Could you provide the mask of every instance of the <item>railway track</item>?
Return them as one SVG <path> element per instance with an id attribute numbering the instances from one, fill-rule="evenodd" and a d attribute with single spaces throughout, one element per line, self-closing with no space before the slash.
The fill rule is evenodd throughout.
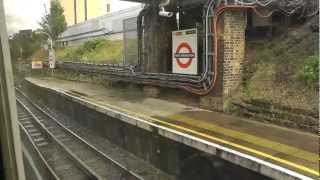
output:
<path id="1" fill-rule="evenodd" d="M 104 154 L 95 148 L 94 147 L 71 131 L 64 125 L 59 122 L 47 112 L 31 102 L 24 94 L 17 90 L 16 92 L 18 107 L 18 116 L 20 128 L 29 136 L 43 158 L 46 162 L 52 172 L 50 173 L 55 177 L 50 179 L 66 179 L 70 180 L 73 179 L 79 180 L 86 179 L 94 179 L 129 180 L 144 179 Z"/>
<path id="2" fill-rule="evenodd" d="M 50 179 L 79 179 L 83 180 L 90 179 L 98 179 L 95 175 L 90 172 L 86 167 L 82 166 L 81 162 L 69 153 L 67 149 L 63 146 L 59 140 L 50 135 L 53 134 L 48 133 L 46 129 L 38 123 L 30 111 L 22 104 L 18 100 L 18 114 L 19 124 L 20 128 L 24 131 L 24 134 L 28 134 L 29 137 L 38 150 L 49 169 L 50 169 L 52 177 L 47 177 Z"/>

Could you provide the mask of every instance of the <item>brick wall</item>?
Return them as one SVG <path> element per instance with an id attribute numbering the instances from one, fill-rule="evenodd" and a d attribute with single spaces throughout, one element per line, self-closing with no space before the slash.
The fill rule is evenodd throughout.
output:
<path id="1" fill-rule="evenodd" d="M 227 99 L 230 94 L 238 87 L 241 82 L 241 74 L 243 69 L 243 65 L 245 52 L 245 31 L 247 22 L 245 21 L 247 20 L 245 11 L 239 10 L 233 11 L 227 11 L 223 13 L 220 17 L 218 29 L 218 43 L 219 47 L 218 58 L 218 64 L 217 81 L 214 88 L 213 92 L 209 95 L 204 97 L 200 97 L 200 106 L 214 110 L 219 111 L 226 111 L 227 107 Z"/>
<path id="2" fill-rule="evenodd" d="M 222 51 L 221 59 L 223 64 L 221 68 L 222 68 L 222 72 L 223 96 L 225 96 L 232 92 L 238 86 L 241 81 L 241 75 L 243 68 L 243 64 L 245 52 L 245 31 L 247 22 L 246 12 L 241 10 L 237 10 L 233 11 L 226 11 L 222 16 L 221 31 L 220 36 L 222 43 L 221 47 Z"/>

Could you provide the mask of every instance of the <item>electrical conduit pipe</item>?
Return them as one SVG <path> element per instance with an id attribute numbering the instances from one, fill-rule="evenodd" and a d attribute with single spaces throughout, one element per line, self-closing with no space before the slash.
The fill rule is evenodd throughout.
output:
<path id="1" fill-rule="evenodd" d="M 227 10 L 249 9 L 253 9 L 256 13 L 255 6 L 251 6 L 238 4 L 233 4 L 231 5 L 222 5 L 216 8 L 214 15 L 213 23 L 214 35 L 214 57 L 212 65 L 213 66 L 212 69 L 214 69 L 213 76 L 213 77 L 210 82 L 210 86 L 206 89 L 206 88 L 201 89 L 197 89 L 189 86 L 182 86 L 178 87 L 180 88 L 187 91 L 191 93 L 199 96 L 203 96 L 207 95 L 214 89 L 216 82 L 217 78 L 218 66 L 217 67 L 218 59 L 218 35 L 217 37 L 218 31 L 218 24 L 219 18 L 222 13 Z"/>

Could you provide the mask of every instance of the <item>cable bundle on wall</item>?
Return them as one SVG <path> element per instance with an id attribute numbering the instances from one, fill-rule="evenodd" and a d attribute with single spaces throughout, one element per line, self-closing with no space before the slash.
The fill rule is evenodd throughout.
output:
<path id="1" fill-rule="evenodd" d="M 130 82 L 139 82 L 139 83 L 157 86 L 162 86 L 183 89 L 195 95 L 202 96 L 207 95 L 212 92 L 216 84 L 218 73 L 218 55 L 219 49 L 218 38 L 219 18 L 226 10 L 243 10 L 252 9 L 258 16 L 263 17 L 270 16 L 275 11 L 280 11 L 286 14 L 290 15 L 299 11 L 305 16 L 313 15 L 318 13 L 318 7 L 315 11 L 312 7 L 310 11 L 310 6 L 314 7 L 314 4 L 318 4 L 318 2 L 301 0 L 246 0 L 242 1 L 238 0 L 231 4 L 224 1 L 209 0 L 204 4 L 203 13 L 203 23 L 205 27 L 203 34 L 205 35 L 204 48 L 203 46 L 204 60 L 203 71 L 200 76 L 195 76 L 175 74 L 153 73 L 141 72 L 144 51 L 143 50 L 144 24 L 144 17 L 148 15 L 152 10 L 151 5 L 146 5 L 145 7 L 138 16 L 137 24 L 138 28 L 138 63 L 135 67 L 123 68 L 119 71 L 118 76 L 122 78 L 126 78 L 130 79 Z M 263 14 L 256 8 L 260 7 L 272 9 L 267 14 Z M 167 0 L 162 5 L 160 10 L 165 13 L 164 6 L 171 2 Z M 117 71 L 112 71 L 112 76 L 117 76 Z M 103 70 L 107 71 L 109 67 L 108 67 Z"/>

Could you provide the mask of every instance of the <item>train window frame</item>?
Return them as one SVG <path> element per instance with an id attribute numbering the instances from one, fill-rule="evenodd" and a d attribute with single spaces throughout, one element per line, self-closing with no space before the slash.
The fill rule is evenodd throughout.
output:
<path id="1" fill-rule="evenodd" d="M 4 9 L 4 4 L 3 0 L 0 0 L 0 129 L 1 163 L 2 167 L 1 171 L 4 179 L 17 180 L 25 180 L 25 176 L 23 160 L 20 135 L 19 132 L 19 128 L 17 122 L 17 112 L 14 89 L 13 75 L 11 63 L 10 50 L 8 40 L 7 28 L 6 23 Z"/>

